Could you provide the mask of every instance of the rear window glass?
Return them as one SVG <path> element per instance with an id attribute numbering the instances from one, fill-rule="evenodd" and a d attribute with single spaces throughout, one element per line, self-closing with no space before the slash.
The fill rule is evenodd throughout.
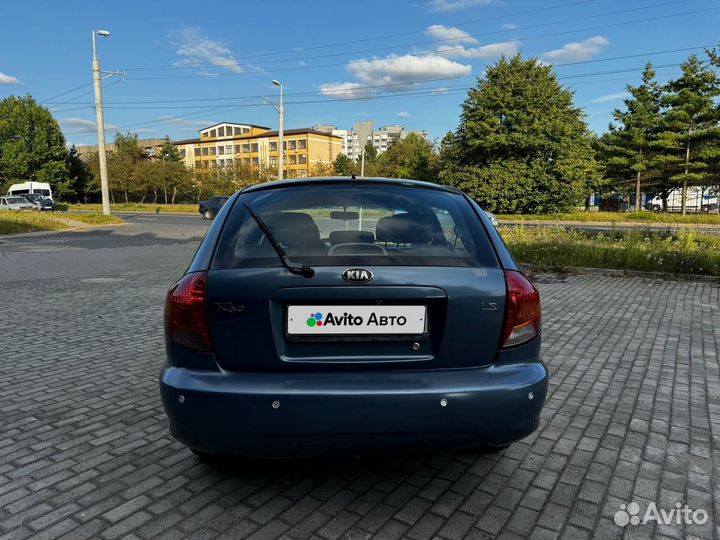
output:
<path id="1" fill-rule="evenodd" d="M 347 185 L 297 186 L 243 194 L 234 205 L 223 230 L 215 257 L 214 268 L 276 266 L 280 264 L 273 247 L 242 203 L 246 201 L 265 223 L 274 237 L 283 247 L 292 261 L 313 266 L 341 265 L 416 265 L 459 266 L 496 266 L 497 262 L 484 230 L 470 205 L 461 195 L 430 189 L 380 185 L 357 184 Z"/>

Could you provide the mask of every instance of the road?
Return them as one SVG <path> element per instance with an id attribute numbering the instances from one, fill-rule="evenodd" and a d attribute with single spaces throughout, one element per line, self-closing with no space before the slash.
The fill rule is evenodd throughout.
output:
<path id="1" fill-rule="evenodd" d="M 0 337 L 0 539 L 165 538 L 415 539 L 544 538 L 717 538 L 720 522 L 720 376 L 717 365 L 720 346 L 720 290 L 715 283 L 545 274 L 536 277 L 543 299 L 543 355 L 551 374 L 549 394 L 538 432 L 498 454 L 463 452 L 297 461 L 236 460 L 205 465 L 169 436 L 156 384 L 163 357 L 162 311 L 165 291 L 187 264 L 208 224 L 197 217 L 129 216 L 127 225 L 79 233 L 40 234 L 0 239 Z M 708 511 L 709 521 L 702 525 L 617 525 L 612 519 L 622 506 L 634 501 L 644 509 L 651 502 L 668 511 L 678 502 Z"/>
<path id="2" fill-rule="evenodd" d="M 105 276 L 143 270 L 174 268 L 181 274 L 206 231 L 210 222 L 193 215 L 118 214 L 125 219 L 126 224 L 121 226 L 103 227 L 81 232 L 35 233 L 26 235 L 0 236 L 0 282 L 33 279 L 49 279 L 65 277 L 82 277 Z"/>

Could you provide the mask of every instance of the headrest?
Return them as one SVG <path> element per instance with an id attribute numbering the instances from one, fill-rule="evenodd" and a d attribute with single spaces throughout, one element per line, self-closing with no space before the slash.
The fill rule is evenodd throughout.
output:
<path id="1" fill-rule="evenodd" d="M 425 244 L 429 243 L 432 238 L 432 230 L 431 225 L 420 216 L 415 214 L 404 213 L 379 219 L 376 226 L 376 237 L 378 241 L 398 243 Z"/>
<path id="2" fill-rule="evenodd" d="M 334 231 L 330 232 L 329 237 L 330 244 L 333 245 L 348 243 L 374 243 L 375 238 L 373 232 L 368 231 L 344 230 L 342 231 Z"/>
<path id="3" fill-rule="evenodd" d="M 307 241 L 320 239 L 319 230 L 313 219 L 309 214 L 301 213 L 286 212 L 267 216 L 266 222 L 268 226 L 273 234 L 280 240 L 290 244 L 293 240 Z"/>

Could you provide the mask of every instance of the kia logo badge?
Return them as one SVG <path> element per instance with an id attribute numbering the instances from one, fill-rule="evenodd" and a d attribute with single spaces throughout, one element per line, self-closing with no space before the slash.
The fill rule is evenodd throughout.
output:
<path id="1" fill-rule="evenodd" d="M 345 281 L 353 283 L 362 283 L 370 281 L 373 277 L 372 272 L 368 270 L 359 268 L 352 268 L 346 270 L 342 273 L 342 277 Z"/>

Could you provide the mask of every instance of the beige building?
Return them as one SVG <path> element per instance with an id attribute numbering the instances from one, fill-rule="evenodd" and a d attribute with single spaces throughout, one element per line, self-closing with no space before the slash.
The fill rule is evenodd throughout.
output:
<path id="1" fill-rule="evenodd" d="M 263 126 L 223 122 L 200 130 L 200 138 L 173 142 L 188 168 L 210 168 L 240 165 L 252 168 L 276 168 L 278 164 L 278 132 Z M 308 177 L 315 165 L 331 164 L 343 149 L 343 142 L 340 137 L 309 128 L 284 130 L 284 166 L 285 176 L 289 178 Z"/>

